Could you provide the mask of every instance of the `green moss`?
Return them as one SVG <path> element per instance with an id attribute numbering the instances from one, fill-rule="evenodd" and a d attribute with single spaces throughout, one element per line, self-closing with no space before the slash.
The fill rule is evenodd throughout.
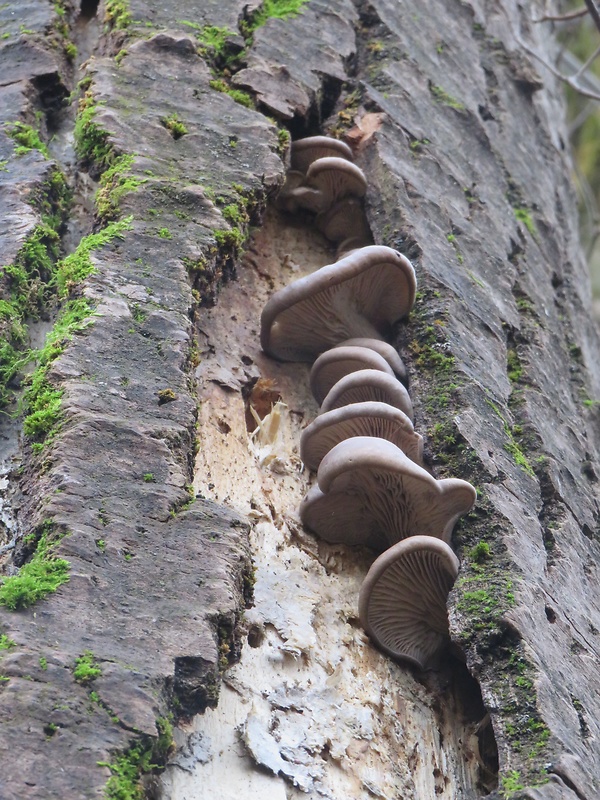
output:
<path id="1" fill-rule="evenodd" d="M 245 240 L 245 235 L 238 227 L 227 230 L 217 230 L 213 231 L 216 242 L 220 248 L 232 248 L 236 250 L 241 247 Z"/>
<path id="2" fill-rule="evenodd" d="M 214 79 L 209 82 L 210 87 L 220 92 L 227 94 L 236 102 L 248 108 L 254 108 L 255 106 L 254 101 L 251 95 L 244 91 L 230 87 L 224 79 Z"/>
<path id="3" fill-rule="evenodd" d="M 502 795 L 505 800 L 508 800 L 517 792 L 525 789 L 525 785 L 521 782 L 521 774 L 517 771 L 514 770 L 509 772 L 501 778 L 501 787 Z"/>
<path id="4" fill-rule="evenodd" d="M 483 541 L 481 541 L 472 547 L 469 553 L 472 562 L 476 564 L 480 565 L 489 560 L 491 556 L 491 552 L 489 544 Z"/>
<path id="5" fill-rule="evenodd" d="M 528 209 L 516 207 L 517 208 L 513 208 L 514 214 L 516 219 L 524 224 L 527 229 L 532 237 L 536 238 L 537 234 L 537 230 L 534 222 Z"/>
<path id="6" fill-rule="evenodd" d="M 66 56 L 69 61 L 73 61 L 77 58 L 78 50 L 75 44 L 71 42 L 67 42 L 64 46 L 64 51 Z"/>
<path id="7" fill-rule="evenodd" d="M 430 83 L 429 88 L 432 95 L 435 101 L 454 109 L 458 111 L 464 111 L 465 107 L 463 104 L 439 86 Z"/>
<path id="8" fill-rule="evenodd" d="M 291 136 L 288 130 L 282 127 L 278 127 L 277 136 L 278 134 L 278 151 L 280 155 L 284 155 L 289 147 L 291 142 Z"/>
<path id="9" fill-rule="evenodd" d="M 90 253 L 108 244 L 116 238 L 124 239 L 124 232 L 132 229 L 132 215 L 122 220 L 113 222 L 100 231 L 83 238 L 75 251 L 60 262 L 57 267 L 56 279 L 59 295 L 64 298 L 68 293 L 71 287 L 80 282 L 95 271 L 90 257 Z"/>
<path id="10" fill-rule="evenodd" d="M 24 401 L 26 412 L 23 424 L 25 435 L 36 440 L 34 450 L 40 450 L 43 442 L 53 438 L 60 420 L 62 392 L 50 384 L 47 374 L 52 363 L 64 350 L 67 343 L 75 332 L 82 329 L 88 324 L 92 309 L 84 298 L 79 298 L 66 304 L 55 324 L 53 329 L 47 336 L 45 345 L 37 354 L 38 365 L 33 373 L 27 379 L 28 385 L 24 394 Z"/>
<path id="11" fill-rule="evenodd" d="M 29 152 L 33 149 L 40 151 L 46 158 L 50 158 L 47 146 L 42 142 L 39 136 L 39 132 L 29 125 L 19 121 L 7 124 L 5 128 L 6 133 L 18 144 L 15 150 L 15 155 L 23 155 Z"/>
<path id="12" fill-rule="evenodd" d="M 518 355 L 515 349 L 509 348 L 507 352 L 507 371 L 508 377 L 511 382 L 516 383 L 523 377 L 523 369 Z"/>
<path id="13" fill-rule="evenodd" d="M 101 669 L 95 660 L 93 653 L 89 649 L 76 659 L 73 669 L 74 679 L 79 683 L 86 685 L 102 674 Z"/>
<path id="14" fill-rule="evenodd" d="M 511 429 L 507 421 L 504 417 L 495 403 L 488 398 L 486 402 L 491 407 L 502 422 L 504 431 L 508 439 L 504 446 L 505 450 L 512 456 L 515 463 L 525 471 L 530 477 L 535 477 L 535 473 L 525 454 L 515 437 L 520 436 L 522 432 L 519 426 L 515 426 Z"/>
<path id="15" fill-rule="evenodd" d="M 55 555 L 53 549 L 64 535 L 55 536 L 52 540 L 53 523 L 48 520 L 42 527 L 36 550 L 31 560 L 22 566 L 18 574 L 10 577 L 0 578 L 0 604 L 12 611 L 28 607 L 52 593 L 69 580 L 70 562 Z"/>
<path id="16" fill-rule="evenodd" d="M 164 227 L 158 230 L 157 234 L 159 238 L 166 239 L 172 239 L 172 234 L 168 228 Z"/>
<path id="17" fill-rule="evenodd" d="M 120 202 L 124 195 L 136 191 L 142 185 L 147 182 L 147 179 L 140 179 L 128 174 L 135 160 L 135 155 L 123 155 L 116 158 L 112 164 L 102 175 L 100 179 L 100 185 L 95 197 L 96 211 L 99 221 L 106 222 L 115 219 L 118 215 Z"/>
<path id="18" fill-rule="evenodd" d="M 113 28 L 119 30 L 125 30 L 132 24 L 132 17 L 130 10 L 129 0 L 106 0 L 105 5 L 105 21 Z"/>
<path id="19" fill-rule="evenodd" d="M 196 35 L 200 43 L 199 54 L 209 62 L 214 70 L 218 72 L 229 71 L 235 67 L 239 61 L 242 54 L 239 49 L 232 45 L 232 40 L 238 35 L 226 27 L 208 26 L 201 26 L 196 23 L 181 21 L 185 25 L 192 27 L 196 30 Z"/>
<path id="20" fill-rule="evenodd" d="M 5 634 L 0 634 L 0 651 L 4 650 L 8 650 L 16 646 L 16 643 L 12 640 Z"/>
<path id="21" fill-rule="evenodd" d="M 98 105 L 91 90 L 87 89 L 79 102 L 74 130 L 75 148 L 78 158 L 85 164 L 93 164 L 100 173 L 110 166 L 115 157 L 112 147 L 109 143 L 109 134 L 96 121 Z"/>
<path id="22" fill-rule="evenodd" d="M 43 671 L 47 671 L 48 665 L 48 663 L 46 657 L 42 656 L 40 656 L 38 662 L 40 667 Z"/>
<path id="23" fill-rule="evenodd" d="M 295 17 L 301 13 L 303 7 L 309 0 L 263 0 L 258 9 L 250 14 L 248 18 L 240 28 L 245 36 L 249 36 L 253 34 L 255 30 L 262 26 L 271 18 L 280 19 L 286 19 Z"/>
<path id="24" fill-rule="evenodd" d="M 165 718 L 158 718 L 156 722 L 157 736 L 154 740 L 145 736 L 117 757 L 111 762 L 98 762 L 99 766 L 109 767 L 111 775 L 105 787 L 104 795 L 107 800 L 143 800 L 145 793 L 141 783 L 142 775 L 161 769 L 173 745 L 172 726 L 170 721 Z"/>
<path id="25" fill-rule="evenodd" d="M 184 123 L 179 119 L 176 113 L 174 113 L 169 116 L 161 119 L 161 123 L 171 134 L 174 139 L 177 140 L 188 133 L 188 130 Z"/>
<path id="26" fill-rule="evenodd" d="M 153 473 L 145 473 L 143 476 L 143 481 L 148 483 L 149 482 L 155 483 L 155 477 Z"/>

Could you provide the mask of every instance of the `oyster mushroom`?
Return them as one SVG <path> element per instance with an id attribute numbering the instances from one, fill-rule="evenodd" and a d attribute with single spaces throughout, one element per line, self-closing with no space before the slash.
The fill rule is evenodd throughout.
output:
<path id="1" fill-rule="evenodd" d="M 333 157 L 324 157 L 312 162 L 309 166 L 302 184 L 286 193 L 286 201 L 288 210 L 294 211 L 300 208 L 319 214 L 328 211 L 336 202 L 347 197 L 361 197 L 365 195 L 367 185 L 365 176 L 361 169 L 345 158 Z"/>
<path id="2" fill-rule="evenodd" d="M 356 337 L 383 338 L 395 322 L 408 314 L 414 302 L 416 283 L 413 267 L 405 257 L 391 248 L 373 245 L 358 250 L 334 264 L 326 266 L 276 292 L 266 304 L 261 316 L 261 346 L 267 354 L 284 361 L 312 361 L 322 352 L 347 339 Z"/>
<path id="3" fill-rule="evenodd" d="M 318 469 L 316 486 L 312 487 L 300 506 L 300 515 L 304 524 L 321 538 L 329 542 L 353 545 L 365 545 L 377 550 L 383 550 L 408 537 L 420 534 L 436 537 L 448 542 L 458 517 L 470 510 L 476 499 L 475 487 L 465 481 L 453 478 L 437 480 L 415 463 L 392 442 L 377 438 L 358 436 L 340 442 L 325 455 Z"/>
<path id="4" fill-rule="evenodd" d="M 413 416 L 412 404 L 408 392 L 403 384 L 383 371 L 366 369 L 349 374 L 338 381 L 331 389 L 324 399 L 321 405 L 321 413 L 350 404 L 373 401 L 385 403 L 400 409 L 412 420 Z"/>
<path id="5" fill-rule="evenodd" d="M 375 644 L 393 658 L 402 660 L 422 669 L 434 666 L 440 653 L 449 642 L 448 619 L 446 605 L 448 594 L 458 574 L 459 562 L 452 550 L 445 542 L 429 536 L 417 535 L 395 544 L 375 560 L 362 585 L 359 597 L 359 615 L 362 626 Z"/>
<path id="6" fill-rule="evenodd" d="M 393 371 L 386 359 L 374 350 L 367 347 L 357 346 L 338 346 L 326 351 L 319 356 L 314 363 L 310 373 L 310 386 L 317 403 L 321 404 L 323 400 L 335 383 L 348 374 L 365 369 L 375 369 L 393 376 Z"/>
<path id="7" fill-rule="evenodd" d="M 369 348 L 373 350 L 383 357 L 388 363 L 398 378 L 404 383 L 406 383 L 407 377 L 407 373 L 406 368 L 396 349 L 386 342 L 380 339 L 358 338 L 353 338 L 340 343 L 334 347 L 352 346 Z"/>
<path id="8" fill-rule="evenodd" d="M 364 210 L 360 201 L 354 197 L 348 197 L 338 202 L 327 211 L 318 215 L 315 220 L 315 227 L 330 241 L 338 244 L 351 238 L 367 242 L 372 241 L 370 231 Z"/>
<path id="9" fill-rule="evenodd" d="M 316 472 L 323 457 L 334 447 L 342 441 L 351 437 L 364 436 L 376 437 L 388 440 L 398 447 L 415 463 L 422 465 L 423 440 L 421 436 L 415 432 L 411 421 L 404 412 L 385 403 L 373 402 L 363 402 L 349 405 L 321 414 L 302 431 L 300 443 L 300 456 L 305 465 Z"/>
<path id="10" fill-rule="evenodd" d="M 291 169 L 305 174 L 310 166 L 313 162 L 324 157 L 337 157 L 352 161 L 353 157 L 351 148 L 345 143 L 339 140 L 324 136 L 313 136 L 291 142 Z"/>

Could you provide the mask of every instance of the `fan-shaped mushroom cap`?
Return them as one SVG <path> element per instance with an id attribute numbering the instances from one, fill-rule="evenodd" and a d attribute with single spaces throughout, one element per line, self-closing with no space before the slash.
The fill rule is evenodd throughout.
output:
<path id="1" fill-rule="evenodd" d="M 393 371 L 386 359 L 374 350 L 367 347 L 337 346 L 334 348 L 326 351 L 319 356 L 314 363 L 310 375 L 310 386 L 317 403 L 321 404 L 323 400 L 335 383 L 345 376 L 353 372 L 366 369 L 375 369 L 393 376 Z"/>
<path id="2" fill-rule="evenodd" d="M 305 173 L 313 162 L 324 157 L 337 157 L 352 161 L 353 155 L 351 148 L 345 143 L 339 140 L 324 136 L 313 136 L 291 142 L 291 169 Z"/>
<path id="3" fill-rule="evenodd" d="M 346 159 L 335 157 L 325 157 L 314 161 L 309 167 L 306 174 L 306 185 L 320 191 L 327 201 L 320 210 L 322 212 L 327 210 L 338 201 L 348 197 L 362 198 L 366 192 L 367 184 L 365 176 L 361 169 Z"/>
<path id="4" fill-rule="evenodd" d="M 286 361 L 311 361 L 323 351 L 347 339 L 357 337 L 379 338 L 387 333 L 393 323 L 408 314 L 414 302 L 416 283 L 413 267 L 405 257 L 393 249 L 383 246 L 368 246 L 333 264 L 326 266 L 276 292 L 268 301 L 261 315 L 261 344 L 264 351 L 274 357 Z"/>
<path id="5" fill-rule="evenodd" d="M 449 592 L 458 574 L 459 562 L 452 550 L 444 541 L 427 536 L 417 535 L 398 543 L 387 550 L 373 563 L 361 587 L 359 598 L 359 613 L 361 624 L 374 643 L 387 654 L 423 669 L 434 664 L 440 652 L 449 641 L 448 620 L 446 604 Z"/>
<path id="6" fill-rule="evenodd" d="M 403 539 L 418 534 L 433 536 L 448 542 L 457 519 L 472 507 L 476 498 L 475 488 L 461 479 L 437 480 L 410 459 L 394 443 L 382 439 L 359 436 L 340 442 L 325 455 L 318 469 L 317 478 L 318 486 L 312 487 L 300 506 L 300 515 L 304 524 L 320 537 L 331 543 L 359 544 L 382 550 Z"/>
<path id="7" fill-rule="evenodd" d="M 321 404 L 321 413 L 350 404 L 371 401 L 386 403 L 401 410 L 412 420 L 413 416 L 412 404 L 408 392 L 403 384 L 396 379 L 379 370 L 363 370 L 348 374 L 333 386 Z"/>
<path id="8" fill-rule="evenodd" d="M 388 363 L 396 375 L 402 382 L 406 383 L 407 377 L 406 368 L 396 349 L 386 342 L 380 339 L 358 338 L 352 338 L 340 343 L 337 347 L 351 346 L 368 348 L 373 350 L 383 357 Z"/>
<path id="9" fill-rule="evenodd" d="M 397 446 L 413 461 L 422 466 L 423 438 L 415 432 L 411 421 L 404 412 L 385 403 L 371 402 L 364 402 L 349 405 L 321 414 L 302 431 L 300 443 L 300 456 L 305 465 L 316 471 L 324 456 L 340 442 L 351 437 L 362 436 L 376 437 L 388 440 Z"/>
<path id="10" fill-rule="evenodd" d="M 360 201 L 354 197 L 348 197 L 334 204 L 328 211 L 318 215 L 315 220 L 316 227 L 330 242 L 339 243 L 351 238 L 366 240 L 371 240 L 371 234 L 364 210 Z"/>

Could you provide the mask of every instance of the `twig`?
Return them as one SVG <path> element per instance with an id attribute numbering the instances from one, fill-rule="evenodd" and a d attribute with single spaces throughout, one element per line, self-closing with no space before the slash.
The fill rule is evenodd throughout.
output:
<path id="1" fill-rule="evenodd" d="M 545 15 L 537 19 L 531 21 L 538 23 L 548 21 L 554 21 L 559 22 L 568 21 L 585 16 L 588 12 L 587 5 L 581 8 L 561 15 Z"/>
<path id="2" fill-rule="evenodd" d="M 576 73 L 575 76 L 565 76 L 544 58 L 536 52 L 517 36 L 517 41 L 520 47 L 544 66 L 558 79 L 567 84 L 581 95 L 600 102 L 600 93 L 589 90 L 582 86 L 576 79 L 581 73 Z"/>

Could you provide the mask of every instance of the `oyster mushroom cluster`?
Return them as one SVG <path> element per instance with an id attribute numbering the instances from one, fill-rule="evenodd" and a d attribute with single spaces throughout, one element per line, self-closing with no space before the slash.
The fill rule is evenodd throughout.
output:
<path id="1" fill-rule="evenodd" d="M 352 161 L 352 150 L 340 141 L 321 136 L 295 141 L 291 149 L 291 168 L 278 199 L 279 207 L 293 213 L 301 209 L 315 214 L 315 226 L 337 247 L 337 260 L 273 294 L 261 312 L 261 346 L 267 354 L 278 360 L 312 362 L 309 385 L 321 409 L 318 417 L 303 431 L 299 449 L 304 464 L 317 473 L 317 481 L 300 505 L 302 524 L 327 542 L 366 546 L 380 553 L 368 573 L 359 593 L 360 622 L 372 640 L 387 654 L 421 668 L 433 667 L 449 640 L 446 600 L 458 572 L 458 561 L 449 544 L 456 520 L 473 506 L 477 492 L 469 483 L 459 479 L 435 479 L 422 465 L 423 438 L 415 432 L 405 366 L 388 339 L 396 322 L 407 317 L 414 303 L 416 287 L 415 271 L 407 258 L 392 248 L 373 244 L 361 200 L 367 188 L 364 174 Z"/>

